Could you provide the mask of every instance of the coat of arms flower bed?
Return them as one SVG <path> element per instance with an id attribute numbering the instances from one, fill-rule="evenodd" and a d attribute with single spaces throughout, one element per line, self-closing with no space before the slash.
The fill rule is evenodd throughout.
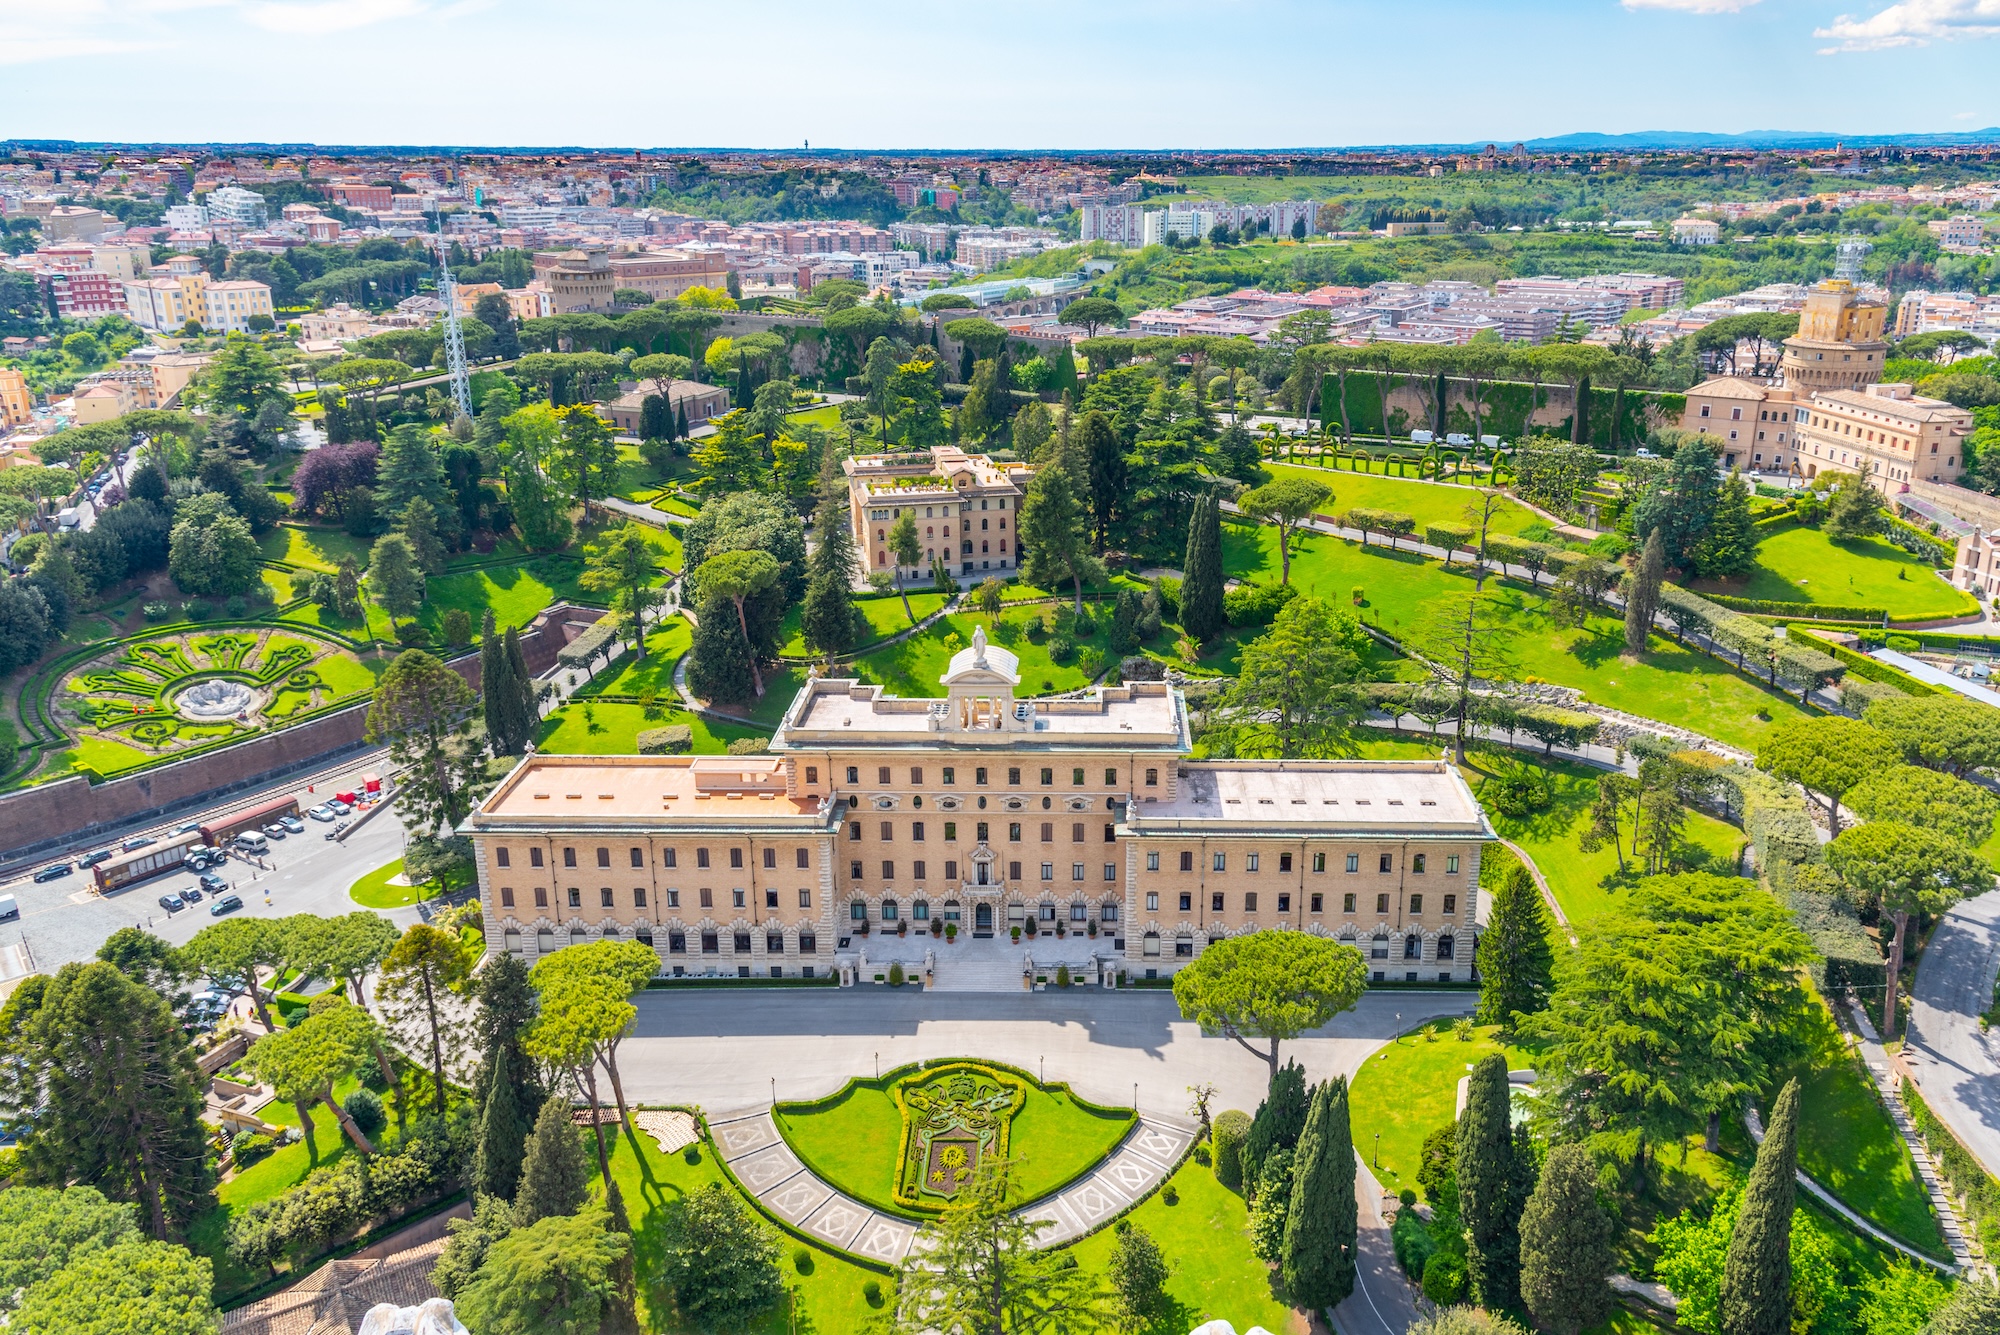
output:
<path id="1" fill-rule="evenodd" d="M 952 1062 L 925 1073 L 922 1078 L 897 1085 L 893 1093 L 903 1119 L 902 1146 L 894 1200 L 905 1207 L 936 1209 L 949 1202 L 972 1179 L 981 1161 L 1009 1158 L 1011 1124 L 1027 1098 L 1024 1084 L 992 1068 L 972 1062 Z"/>

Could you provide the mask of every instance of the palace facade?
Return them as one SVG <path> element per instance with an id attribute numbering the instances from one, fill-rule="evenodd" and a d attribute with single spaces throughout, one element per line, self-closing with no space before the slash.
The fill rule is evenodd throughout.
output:
<path id="1" fill-rule="evenodd" d="M 886 937 L 955 924 L 960 942 L 936 948 L 941 960 L 1013 931 L 1090 940 L 1099 968 L 1163 978 L 1219 938 L 1260 930 L 1304 930 L 1352 942 L 1365 952 L 1375 981 L 1469 980 L 1478 928 L 1480 851 L 1495 836 L 1461 775 L 1441 761 L 1196 761 L 1183 696 L 1167 683 L 1139 682 L 1051 698 L 1018 699 L 1019 660 L 980 632 L 950 661 L 941 698 L 899 698 L 852 679 L 813 678 L 799 691 L 765 755 L 749 757 L 528 757 L 470 817 L 489 946 L 533 960 L 571 943 L 616 935 L 651 943 L 669 974 L 757 977 L 849 976 L 854 961 Z"/>

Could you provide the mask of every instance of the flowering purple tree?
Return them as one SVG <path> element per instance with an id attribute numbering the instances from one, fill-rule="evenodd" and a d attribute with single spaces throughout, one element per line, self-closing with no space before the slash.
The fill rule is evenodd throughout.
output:
<path id="1" fill-rule="evenodd" d="M 357 486 L 373 486 L 376 481 L 379 447 L 374 441 L 324 445 L 308 453 L 292 475 L 293 509 L 299 514 L 319 514 L 336 519 L 343 518 L 347 495 Z"/>

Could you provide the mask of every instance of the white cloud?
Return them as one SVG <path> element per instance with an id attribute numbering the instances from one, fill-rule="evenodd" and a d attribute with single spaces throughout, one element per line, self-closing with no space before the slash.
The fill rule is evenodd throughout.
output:
<path id="1" fill-rule="evenodd" d="M 1760 0 L 1621 0 L 1622 5 L 1629 10 L 1657 9 L 1696 14 L 1736 13 L 1756 4 Z"/>
<path id="2" fill-rule="evenodd" d="M 274 32 L 291 35 L 318 36 L 349 30 L 420 13 L 425 6 L 417 0 L 325 0 L 315 3 L 281 3 L 275 0 L 244 6 L 243 15 L 253 25 Z"/>
<path id="3" fill-rule="evenodd" d="M 21 33 L 17 31 L 0 44 L 0 65 L 25 64 L 67 58 L 125 53 L 145 49 L 153 43 L 95 38 L 74 34 L 53 34 Z"/>
<path id="4" fill-rule="evenodd" d="M 1821 54 L 1870 51 L 2000 35 L 2000 0 L 1902 0 L 1867 18 L 1843 14 L 1829 26 L 1815 30 L 1815 37 L 1832 40 L 1835 44 L 1821 49 Z"/>

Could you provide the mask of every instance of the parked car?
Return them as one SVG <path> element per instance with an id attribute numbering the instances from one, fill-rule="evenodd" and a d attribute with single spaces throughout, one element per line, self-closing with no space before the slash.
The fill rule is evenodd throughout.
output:
<path id="1" fill-rule="evenodd" d="M 79 869 L 89 869 L 113 857 L 112 851 L 108 849 L 102 849 L 91 853 L 79 859 L 78 864 Z"/>
<path id="2" fill-rule="evenodd" d="M 301 820 L 295 816 L 288 815 L 280 818 L 277 823 L 285 829 L 289 834 L 299 834 L 304 832 L 305 826 Z"/>
<path id="3" fill-rule="evenodd" d="M 177 827 L 174 833 L 176 836 L 197 831 L 200 829 L 200 822 L 190 822 Z"/>
<path id="4" fill-rule="evenodd" d="M 337 799 L 332 799 L 325 805 L 337 816 L 347 816 L 353 809 L 352 805 Z"/>
<path id="5" fill-rule="evenodd" d="M 190 887 L 180 892 L 183 899 L 190 904 L 202 902 L 204 896 L 203 891 L 195 887 Z"/>
<path id="6" fill-rule="evenodd" d="M 159 897 L 158 902 L 161 908 L 171 914 L 181 910 L 186 907 L 186 903 L 179 895 L 170 893 Z"/>
<path id="7" fill-rule="evenodd" d="M 227 891 L 228 883 L 220 876 L 211 873 L 202 875 L 199 879 L 199 884 L 202 889 L 213 893 Z"/>
<path id="8" fill-rule="evenodd" d="M 243 902 L 240 896 L 232 894 L 217 900 L 209 909 L 212 916 L 223 916 L 229 913 L 239 910 L 243 907 Z"/>
<path id="9" fill-rule="evenodd" d="M 51 865 L 38 870 L 33 877 L 34 883 L 43 883 L 63 878 L 71 875 L 74 869 L 72 864 L 66 862 Z"/>
<path id="10" fill-rule="evenodd" d="M 283 824 L 278 822 L 274 822 L 262 828 L 262 833 L 273 839 L 283 840 L 289 832 Z"/>
<path id="11" fill-rule="evenodd" d="M 330 805 L 322 804 L 308 810 L 307 815 L 313 820 L 323 822 L 330 822 L 337 819 L 337 815 Z"/>
<path id="12" fill-rule="evenodd" d="M 149 836 L 135 836 L 124 841 L 121 845 L 122 850 L 126 852 L 132 852 L 154 844 L 156 840 Z"/>

